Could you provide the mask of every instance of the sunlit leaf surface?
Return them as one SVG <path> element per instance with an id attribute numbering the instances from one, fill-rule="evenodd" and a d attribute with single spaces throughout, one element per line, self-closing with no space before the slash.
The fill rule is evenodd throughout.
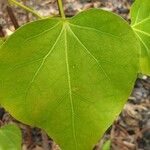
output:
<path id="1" fill-rule="evenodd" d="M 21 150 L 21 133 L 19 128 L 15 125 L 6 125 L 0 128 L 0 150 Z"/>
<path id="2" fill-rule="evenodd" d="M 45 19 L 30 23 L 22 27 L 13 34 L 2 47 L 0 51 L 0 99 L 3 106 L 16 118 L 26 123 L 40 127 L 45 129 L 49 135 L 58 143 L 63 150 L 91 150 L 105 131 L 111 124 L 120 112 L 132 89 L 138 72 L 138 44 L 134 33 L 129 25 L 122 19 L 118 16 L 102 10 L 92 9 L 81 13 L 70 19 Z"/>
<path id="3" fill-rule="evenodd" d="M 132 27 L 136 34 L 141 44 L 141 55 L 140 59 L 141 73 L 145 74 L 150 75 L 150 1 L 148 0 L 136 0 L 131 9 L 131 15 L 132 23 Z"/>

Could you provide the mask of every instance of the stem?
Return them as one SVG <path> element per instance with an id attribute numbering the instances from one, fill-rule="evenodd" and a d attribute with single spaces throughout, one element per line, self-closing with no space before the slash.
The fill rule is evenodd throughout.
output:
<path id="1" fill-rule="evenodd" d="M 64 19 L 65 19 L 65 15 L 63 7 L 62 0 L 57 0 L 59 12 L 61 17 Z"/>
<path id="2" fill-rule="evenodd" d="M 42 19 L 43 17 L 36 12 L 30 8 L 20 3 L 15 0 L 7 0 L 9 1 L 20 7 L 29 12 L 30 12 L 39 18 Z"/>

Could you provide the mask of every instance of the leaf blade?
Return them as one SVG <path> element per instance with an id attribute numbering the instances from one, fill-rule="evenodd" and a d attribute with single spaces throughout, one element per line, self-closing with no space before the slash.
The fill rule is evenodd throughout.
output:
<path id="1" fill-rule="evenodd" d="M 53 139 L 60 145 L 62 149 L 69 150 L 90 150 L 98 140 L 120 112 L 132 88 L 137 75 L 138 65 L 138 53 L 137 51 L 138 45 L 133 32 L 128 24 L 114 14 L 105 11 L 94 9 L 81 13 L 71 19 L 64 20 L 46 19 L 31 23 L 21 28 L 7 41 L 1 49 L 0 58 L 0 71 L 5 72 L 0 75 L 1 82 L 0 87 L 0 96 L 2 100 L 2 104 L 18 119 L 29 124 L 44 128 Z M 126 42 L 131 46 L 127 48 Z M 30 30 L 32 29 L 31 33 L 27 34 Z M 128 72 L 128 77 L 124 72 Z M 9 104 L 13 101 L 13 106 Z M 134 54 L 135 59 L 132 59 Z M 121 85 L 120 81 L 124 82 Z M 111 21 L 106 18 L 112 19 Z"/>
<path id="2" fill-rule="evenodd" d="M 0 129 L 0 149 L 3 150 L 9 150 L 11 149 L 16 150 L 20 150 L 21 148 L 21 133 L 17 126 L 15 125 L 6 125 Z"/>
<path id="3" fill-rule="evenodd" d="M 149 29 L 150 23 L 150 4 L 148 0 L 136 0 L 131 8 L 131 21 L 132 19 L 131 25 L 140 42 L 141 46 L 141 54 L 140 63 L 141 73 L 145 74 L 150 75 L 150 42 L 147 41 L 150 41 L 150 27 Z M 143 38 L 143 33 L 146 36 L 144 37 Z"/>

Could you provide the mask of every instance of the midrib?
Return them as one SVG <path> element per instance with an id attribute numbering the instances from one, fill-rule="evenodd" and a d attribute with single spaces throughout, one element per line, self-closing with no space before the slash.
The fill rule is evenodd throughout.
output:
<path id="1" fill-rule="evenodd" d="M 72 95 L 72 90 L 71 81 L 70 72 L 69 65 L 68 54 L 67 39 L 67 30 L 68 26 L 67 28 L 68 25 L 64 25 L 64 32 L 65 46 L 65 56 L 66 60 L 65 58 L 66 64 L 67 75 L 68 81 L 69 95 L 71 110 L 72 128 L 73 136 L 75 144 L 75 149 L 77 150 L 77 142 L 76 137 L 75 126 L 74 111 L 74 107 Z"/>

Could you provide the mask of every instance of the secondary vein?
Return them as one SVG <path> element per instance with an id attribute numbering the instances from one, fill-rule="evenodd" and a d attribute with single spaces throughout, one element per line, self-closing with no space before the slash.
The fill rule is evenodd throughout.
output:
<path id="1" fill-rule="evenodd" d="M 150 57 L 150 54 L 149 49 L 142 39 L 138 34 L 138 33 L 135 32 L 135 33 L 145 48 L 149 57 Z"/>
<path id="2" fill-rule="evenodd" d="M 107 79 L 111 82 L 111 80 L 107 73 L 106 73 L 104 69 L 99 62 L 95 57 L 86 47 L 79 39 L 76 35 L 69 26 L 68 29 L 69 27 L 69 30 L 75 38 L 80 44 L 87 52 L 94 60 L 98 65 L 104 74 Z"/>
<path id="3" fill-rule="evenodd" d="M 29 90 L 32 85 L 32 84 L 37 76 L 38 76 L 39 71 L 40 71 L 44 64 L 49 55 L 51 54 L 58 41 L 62 34 L 64 29 L 62 28 L 60 33 L 57 38 L 55 42 L 49 51 L 42 60 L 41 64 L 39 66 L 35 72 L 30 82 L 29 83 L 26 91 L 25 100 L 27 100 L 27 95 Z"/>
<path id="4" fill-rule="evenodd" d="M 45 33 L 46 33 L 57 27 L 60 23 L 59 21 L 58 23 L 57 23 L 53 26 L 50 28 L 39 33 L 26 39 L 25 39 L 24 43 L 25 43 L 31 40 L 32 39 L 36 38 L 44 34 Z"/>
<path id="5" fill-rule="evenodd" d="M 143 34 L 149 37 L 150 37 L 150 34 L 142 30 L 141 30 L 134 28 L 134 30 Z"/>
<path id="6" fill-rule="evenodd" d="M 132 27 L 138 26 L 139 25 L 149 20 L 150 19 L 150 15 L 148 18 L 146 18 L 139 22 L 132 25 Z"/>
<path id="7" fill-rule="evenodd" d="M 91 30 L 102 33 L 103 34 L 107 34 L 109 36 L 116 37 L 114 38 L 119 38 L 119 36 L 111 34 L 112 33 L 105 32 L 91 27 L 83 26 L 77 25 L 70 23 L 69 22 L 70 25 L 75 27 L 80 28 L 86 30 Z"/>

